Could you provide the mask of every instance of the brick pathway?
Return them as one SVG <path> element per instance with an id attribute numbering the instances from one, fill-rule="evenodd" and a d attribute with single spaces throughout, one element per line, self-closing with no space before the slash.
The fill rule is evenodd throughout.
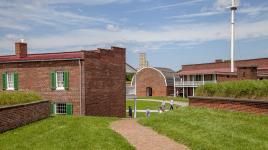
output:
<path id="1" fill-rule="evenodd" d="M 123 120 L 116 121 L 111 124 L 111 128 L 120 134 L 127 139 L 129 143 L 136 147 L 137 150 L 185 150 L 188 148 L 187 147 L 172 140 L 165 136 L 161 135 L 160 135 L 151 129 L 152 128 L 145 127 L 137 123 L 137 121 L 133 119 L 121 119 Z"/>

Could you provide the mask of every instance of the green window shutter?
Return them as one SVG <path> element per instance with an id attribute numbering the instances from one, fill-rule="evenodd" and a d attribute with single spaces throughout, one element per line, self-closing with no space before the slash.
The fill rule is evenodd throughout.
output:
<path id="1" fill-rule="evenodd" d="M 55 114 L 55 106 L 56 104 L 55 103 L 51 103 L 51 113 L 52 115 Z"/>
<path id="2" fill-rule="evenodd" d="M 72 103 L 67 103 L 66 105 L 66 109 L 67 113 L 66 111 L 67 115 L 72 115 L 73 113 L 73 107 Z"/>
<path id="3" fill-rule="evenodd" d="M 64 72 L 64 86 L 65 90 L 68 90 L 69 88 L 69 72 Z"/>
<path id="4" fill-rule="evenodd" d="M 5 90 L 7 89 L 7 75 L 8 74 L 4 73 L 2 75 L 2 89 Z"/>
<path id="5" fill-rule="evenodd" d="M 51 75 L 51 89 L 54 90 L 56 89 L 56 72 L 52 72 Z"/>
<path id="6" fill-rule="evenodd" d="M 18 73 L 14 73 L 14 89 L 17 90 L 18 90 Z"/>

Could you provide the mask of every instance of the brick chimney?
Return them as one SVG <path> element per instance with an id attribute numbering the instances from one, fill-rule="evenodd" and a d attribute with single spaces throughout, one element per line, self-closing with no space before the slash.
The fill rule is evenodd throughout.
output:
<path id="1" fill-rule="evenodd" d="M 20 41 L 15 43 L 16 56 L 19 57 L 26 57 L 27 55 L 27 42 L 26 44 L 22 38 Z"/>

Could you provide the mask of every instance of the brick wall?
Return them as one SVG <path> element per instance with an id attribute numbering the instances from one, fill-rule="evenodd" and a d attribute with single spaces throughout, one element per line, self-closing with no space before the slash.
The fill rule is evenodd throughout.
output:
<path id="1" fill-rule="evenodd" d="M 231 81 L 238 80 L 237 75 L 233 75 L 221 74 L 217 74 L 217 82 Z"/>
<path id="2" fill-rule="evenodd" d="M 147 87 L 151 87 L 152 89 L 152 96 L 167 96 L 171 89 L 168 89 L 165 83 L 165 80 L 163 76 L 157 70 L 150 68 L 146 68 L 137 73 L 137 82 L 136 80 L 137 88 L 137 96 L 145 96 L 147 95 L 146 90 Z"/>
<path id="3" fill-rule="evenodd" d="M 84 65 L 85 75 L 85 81 L 83 86 L 85 89 L 85 114 L 87 115 L 106 116 L 110 116 L 125 117 L 125 99 L 126 95 L 125 78 L 125 49 L 121 48 L 112 47 L 112 50 L 106 50 L 100 49 L 94 52 L 85 52 L 85 60 Z"/>
<path id="4" fill-rule="evenodd" d="M 213 63 L 196 64 L 190 65 L 182 65 L 182 70 L 188 71 L 191 70 L 208 69 L 208 68 L 212 69 L 219 68 L 229 68 L 230 66 L 230 61 L 225 61 L 227 62 Z M 258 66 L 258 68 L 268 67 L 268 58 L 259 58 L 261 59 L 257 59 L 243 60 L 235 61 L 235 66 L 247 66 L 254 65 Z"/>
<path id="5" fill-rule="evenodd" d="M 40 102 L 36 102 L 25 104 L 16 105 L 12 106 L 0 107 L 0 133 L 8 130 L 12 129 L 28 124 L 32 122 L 46 118 L 50 116 L 50 105 L 49 101 L 42 101 Z"/>
<path id="6" fill-rule="evenodd" d="M 238 67 L 237 70 L 237 76 L 239 80 L 248 80 L 246 79 L 256 80 L 258 79 L 257 74 L 257 67 L 252 67 L 248 66 L 250 67 Z"/>
<path id="7" fill-rule="evenodd" d="M 172 86 L 168 86 L 166 87 L 167 91 L 167 96 L 173 96 L 174 94 L 174 87 Z"/>
<path id="8" fill-rule="evenodd" d="M 16 63 L 8 64 L 0 64 L 0 75 L 5 72 L 18 72 L 18 91 L 33 91 L 39 93 L 43 99 L 49 100 L 55 102 L 69 102 L 73 104 L 73 111 L 74 115 L 80 115 L 80 79 L 79 64 L 77 60 L 72 61 L 67 61 L 35 62 Z M 51 89 L 51 71 L 69 71 L 69 89 L 65 91 L 59 91 Z M 2 90 L 2 80 L 0 80 L 0 90 Z"/>
<path id="9" fill-rule="evenodd" d="M 268 101 L 256 100 L 245 100 L 229 98 L 224 98 L 206 97 L 189 97 L 189 104 L 190 106 L 199 107 L 204 107 L 216 109 L 221 109 L 237 111 L 244 112 L 254 113 L 263 114 L 267 114 L 268 116 Z"/>

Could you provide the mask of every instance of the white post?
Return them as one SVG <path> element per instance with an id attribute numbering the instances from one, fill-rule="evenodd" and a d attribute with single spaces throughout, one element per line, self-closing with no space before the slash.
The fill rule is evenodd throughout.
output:
<path id="1" fill-rule="evenodd" d="M 195 75 L 193 75 L 193 84 L 194 82 L 193 89 L 193 95 L 192 96 L 196 95 L 195 94 L 195 91 L 194 86 L 196 85 L 195 80 Z"/>
<path id="2" fill-rule="evenodd" d="M 204 79 L 205 80 L 204 78 L 204 73 L 202 76 L 203 82 L 203 86 L 205 83 Z"/>
<path id="3" fill-rule="evenodd" d="M 136 96 L 135 94 L 134 101 L 134 118 L 136 118 L 136 105 L 137 99 L 136 101 Z"/>
<path id="4" fill-rule="evenodd" d="M 137 73 L 135 76 L 135 90 L 134 103 L 134 118 L 136 118 L 136 112 L 137 106 L 136 108 L 136 103 L 137 99 L 136 101 L 137 97 Z"/>
<path id="5" fill-rule="evenodd" d="M 174 97 L 176 97 L 176 80 L 174 75 L 173 74 L 174 86 Z"/>
<path id="6" fill-rule="evenodd" d="M 183 86 L 183 98 L 185 98 L 184 83 L 184 75 L 182 76 Z"/>
<path id="7" fill-rule="evenodd" d="M 236 0 L 232 0 L 232 5 L 230 9 L 231 9 L 231 72 L 234 72 L 234 57 L 235 41 L 235 12 L 237 9 L 236 2 L 235 4 Z"/>
<path id="8" fill-rule="evenodd" d="M 134 82 L 135 88 L 135 95 L 137 95 L 137 90 L 136 85 L 137 75 L 135 73 L 135 84 Z"/>

